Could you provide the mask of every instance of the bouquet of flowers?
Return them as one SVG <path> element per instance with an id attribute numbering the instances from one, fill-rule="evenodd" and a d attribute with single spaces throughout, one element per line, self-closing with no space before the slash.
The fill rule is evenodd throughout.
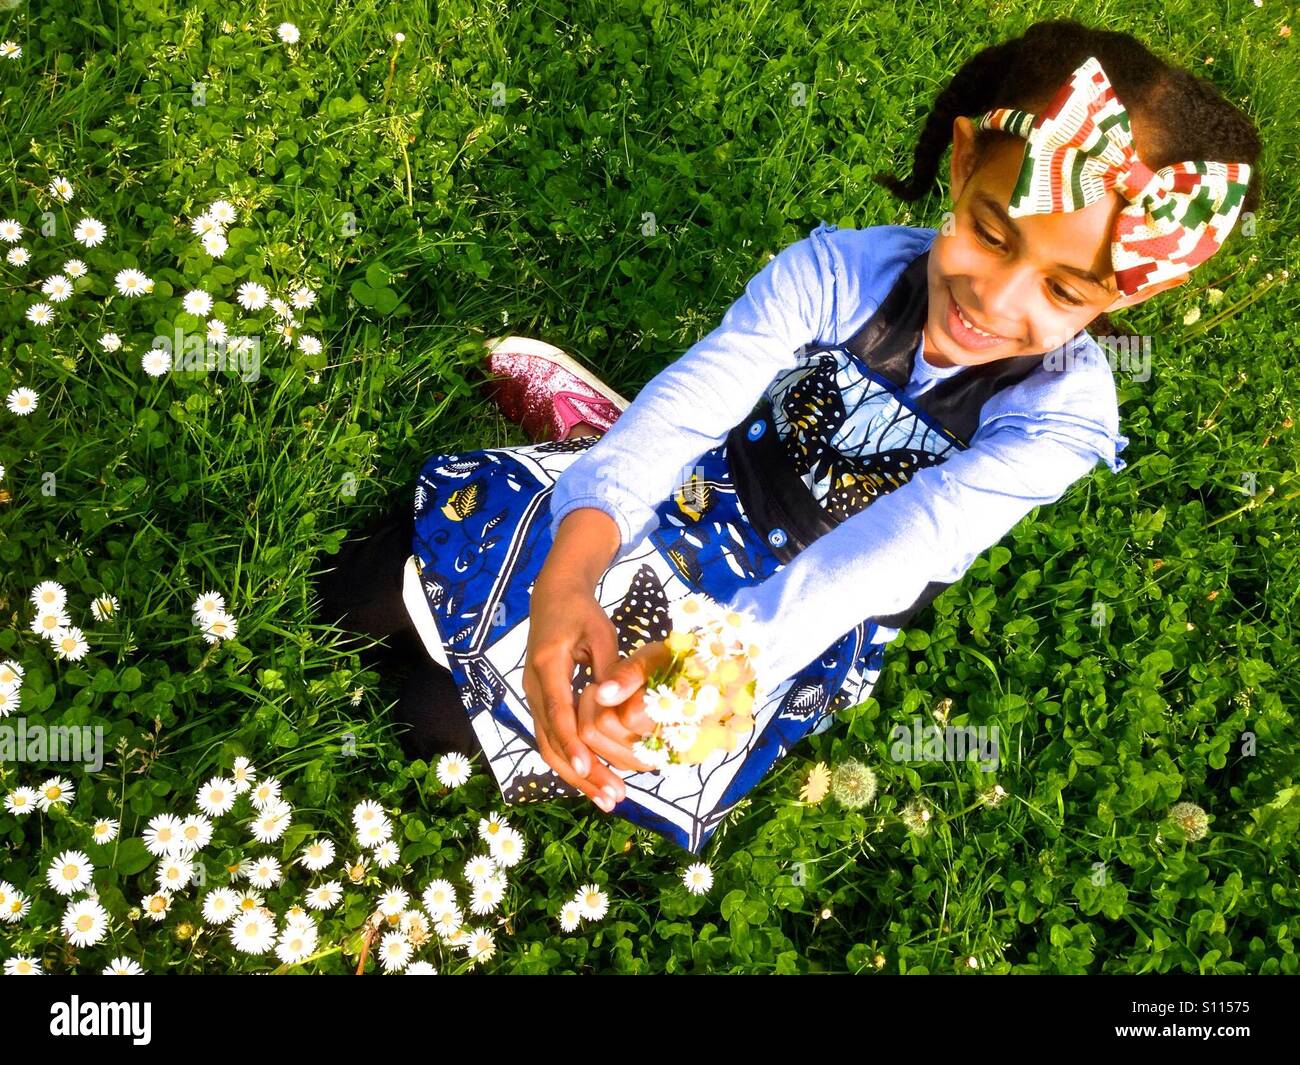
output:
<path id="1" fill-rule="evenodd" d="M 653 732 L 632 745 L 637 758 L 658 770 L 701 763 L 718 750 L 732 751 L 754 728 L 753 708 L 757 678 L 752 664 L 761 651 L 752 635 L 752 618 L 741 612 L 729 610 L 701 593 L 691 593 L 671 606 L 672 627 L 665 644 L 672 655 L 671 663 L 647 677 L 644 699 L 645 714 L 656 724 Z"/>

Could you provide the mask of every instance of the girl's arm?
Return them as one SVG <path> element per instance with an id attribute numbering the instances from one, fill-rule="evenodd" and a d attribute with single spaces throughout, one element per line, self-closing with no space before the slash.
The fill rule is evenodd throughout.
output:
<path id="1" fill-rule="evenodd" d="M 688 478 L 690 464 L 724 440 L 730 429 L 743 420 L 778 373 L 797 364 L 800 348 L 809 343 L 839 343 L 843 314 L 875 310 L 897 274 L 928 242 L 927 232 L 892 225 L 840 231 L 824 223 L 777 254 L 754 276 L 714 329 L 649 381 L 606 433 L 563 472 L 552 490 L 552 533 L 557 536 L 562 520 L 577 508 L 593 508 L 606 514 L 617 526 L 619 543 L 613 559 L 601 558 L 604 565 L 619 558 L 654 527 L 656 507 Z"/>
<path id="2" fill-rule="evenodd" d="M 1119 434 L 1113 378 L 1093 344 L 1067 373 L 1036 369 L 1028 379 L 988 400 L 970 446 L 936 466 L 919 469 L 909 481 L 823 535 L 767 580 L 740 589 L 731 605 L 754 614 L 764 655 L 758 669 L 760 691 L 766 692 L 825 652 L 834 642 L 865 619 L 889 615 L 910 607 L 931 581 L 956 582 L 980 553 L 996 543 L 1033 508 L 1055 501 L 1101 460 L 1117 472 L 1126 465 L 1116 454 L 1128 441 Z"/>

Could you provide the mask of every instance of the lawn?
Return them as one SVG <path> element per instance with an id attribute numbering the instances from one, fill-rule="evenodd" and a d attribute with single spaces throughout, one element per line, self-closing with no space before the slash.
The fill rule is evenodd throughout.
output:
<path id="1" fill-rule="evenodd" d="M 1258 217 L 1188 284 L 1113 318 L 1152 343 L 1150 377 L 1116 372 L 1127 470 L 1100 467 L 985 553 L 890 650 L 873 696 L 779 762 L 706 847 L 707 889 L 687 888 L 689 853 L 590 804 L 508 807 L 482 764 L 459 784 L 446 766 L 405 762 L 388 719 L 395 688 L 313 613 L 313 562 L 409 488 L 428 454 L 526 442 L 478 392 L 483 338 L 511 331 L 558 343 L 628 396 L 711 328 L 768 258 L 819 223 L 940 225 L 945 195 L 903 205 L 870 178 L 881 168 L 905 175 L 919 119 L 965 57 L 1061 10 L 1053 3 L 636 3 L 304 2 L 243 5 L 212 0 L 0 0 L 0 92 L 0 217 L 23 227 L 0 273 L 0 408 L 0 660 L 14 670 L 0 750 L 0 960 L 33 959 L 45 973 L 96 973 L 124 958 L 153 973 L 398 971 L 415 959 L 454 972 L 1298 973 L 1297 589 L 1300 584 L 1296 313 L 1300 73 L 1283 3 L 1080 3 L 1072 17 L 1125 30 L 1212 80 L 1257 123 L 1265 147 Z M 892 758 L 890 731 L 917 719 L 1000 729 L 1001 764 Z M 155 337 L 202 336 L 212 318 L 261 344 L 224 369 L 161 372 Z M 33 591 L 51 581 L 67 591 L 63 611 L 84 636 L 69 659 L 33 630 Z M 875 797 L 857 806 L 844 788 L 813 802 L 804 785 L 820 763 L 844 779 L 859 763 L 875 775 Z M 52 725 L 95 738 L 103 764 L 50 759 L 33 738 Z M 219 595 L 234 626 L 217 639 L 191 616 L 204 594 Z M 272 786 L 224 797 L 199 789 L 237 768 Z M 188 819 L 203 845 L 177 860 L 159 838 Z M 42 291 L 75 258 L 66 300 Z M 220 902 L 256 919 L 243 931 L 215 913 Z M 204 244 L 212 204 L 230 218 Z M 590 908 L 565 907 L 587 886 Z"/>

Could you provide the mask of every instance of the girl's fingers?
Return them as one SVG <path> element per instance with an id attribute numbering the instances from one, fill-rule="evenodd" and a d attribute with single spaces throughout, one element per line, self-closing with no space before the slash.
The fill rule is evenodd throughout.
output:
<path id="1" fill-rule="evenodd" d="M 649 771 L 653 767 L 638 760 L 632 751 L 632 746 L 642 735 L 624 728 L 614 710 L 599 705 L 594 699 L 594 685 L 589 684 L 579 699 L 579 733 L 585 744 L 614 768 L 632 772 Z M 620 778 L 620 799 L 626 793 Z"/>

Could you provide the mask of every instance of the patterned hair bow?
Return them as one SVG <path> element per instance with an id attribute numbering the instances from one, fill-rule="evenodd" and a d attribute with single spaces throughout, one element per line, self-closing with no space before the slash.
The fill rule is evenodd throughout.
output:
<path id="1" fill-rule="evenodd" d="M 1153 171 L 1139 160 L 1133 147 L 1129 116 L 1096 58 L 1091 56 L 1076 69 L 1040 115 L 1006 107 L 984 112 L 975 121 L 976 128 L 999 129 L 1021 136 L 1028 141 L 1008 212 L 1012 217 L 1079 210 L 1096 202 L 1112 188 L 1127 201 L 1115 222 L 1111 240 L 1112 265 L 1118 290 L 1125 295 L 1137 294 L 1169 278 L 1181 276 L 1216 253 L 1235 223 L 1244 199 L 1252 167 L 1245 163 L 1190 161 L 1178 163 Z"/>

